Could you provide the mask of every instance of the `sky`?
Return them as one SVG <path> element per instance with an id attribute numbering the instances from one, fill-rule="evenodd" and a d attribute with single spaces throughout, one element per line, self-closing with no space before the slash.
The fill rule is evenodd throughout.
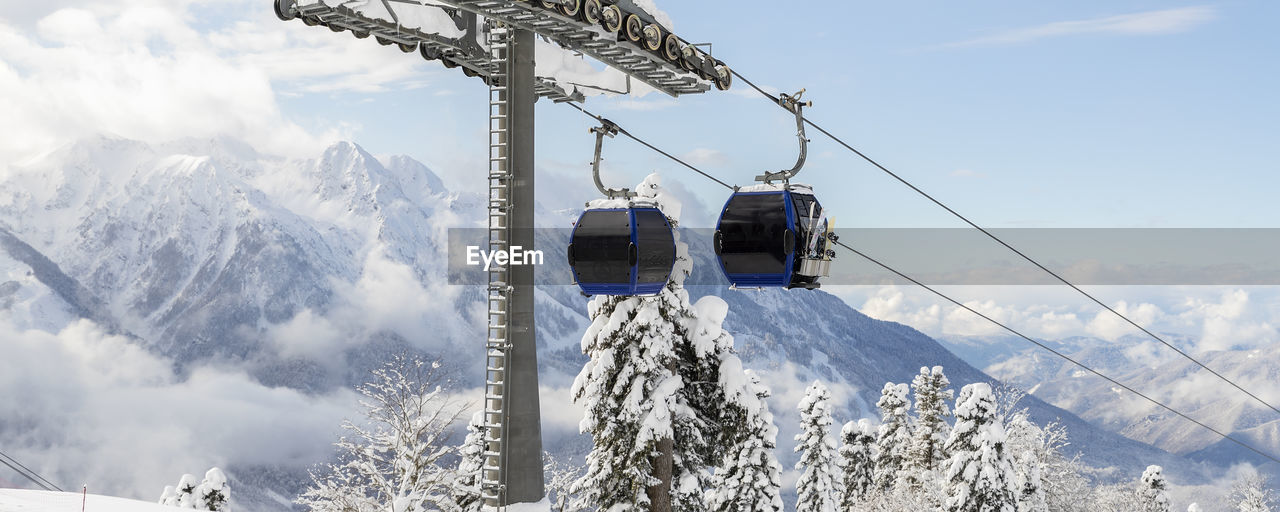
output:
<path id="1" fill-rule="evenodd" d="M 711 53 L 770 92 L 806 90 L 809 118 L 986 228 L 1276 227 L 1275 190 L 1280 190 L 1280 103 L 1273 100 L 1280 81 L 1272 53 L 1280 41 L 1270 25 L 1280 6 L 1269 2 L 1168 3 L 1144 0 L 1046 4 L 1016 2 L 899 4 L 866 2 L 809 3 L 781 13 L 765 2 L 660 2 L 678 34 L 690 41 L 712 43 Z M 429 165 L 456 191 L 483 188 L 486 88 L 478 80 L 367 40 L 276 19 L 265 0 L 100 1 L 17 2 L 0 15 L 0 106 L 10 127 L 0 142 L 0 162 L 22 163 L 78 138 L 101 133 L 147 141 L 228 135 L 246 140 L 265 153 L 308 158 L 335 140 L 353 140 L 375 154 L 406 154 Z M 672 98 L 656 92 L 637 97 L 592 97 L 585 106 L 654 144 L 733 184 L 747 184 L 759 172 L 790 167 L 797 153 L 792 117 L 741 83 L 729 90 Z M 960 221 L 811 129 L 809 159 L 796 181 L 812 183 L 838 227 L 963 227 Z M 573 208 L 598 195 L 590 181 L 591 120 L 569 107 L 542 100 L 537 107 L 537 179 L 540 201 L 551 208 Z M 616 138 L 605 144 L 604 177 L 612 186 L 628 185 L 657 170 L 685 205 L 684 226 L 710 227 L 727 191 L 628 139 Z M 1241 296 L 1261 327 L 1242 346 L 1275 340 L 1275 288 L 1222 286 L 1169 288 L 1092 287 L 1111 304 L 1149 305 L 1176 317 L 1209 302 L 1228 312 Z M 1040 337 L 1102 332 L 1086 327 L 1098 311 L 1083 298 L 1052 287 L 951 287 L 958 299 L 975 306 L 1041 312 L 1012 318 L 1080 318 L 1070 329 L 1024 327 Z M 905 321 L 931 334 L 967 334 L 974 329 L 947 326 L 953 310 L 917 288 L 828 287 L 855 306 L 884 318 Z M 1202 324 L 1168 328 L 1206 337 Z"/>
<path id="2" fill-rule="evenodd" d="M 1274 192 L 1280 189 L 1280 117 L 1277 19 L 1280 3 L 1247 1 L 1169 2 L 1120 0 L 1068 2 L 659 2 L 685 40 L 711 43 L 714 55 L 771 92 L 806 90 L 809 117 L 984 227 L 1280 227 Z M 427 164 L 455 191 L 483 188 L 486 89 L 479 81 L 376 43 L 276 19 L 267 0 L 52 0 L 6 2 L 0 12 L 0 172 L 80 138 L 102 133 L 150 142 L 227 135 L 246 140 L 264 153 L 313 158 L 330 142 L 351 139 L 375 154 L 406 154 Z M 797 150 L 790 116 L 739 83 L 731 91 L 681 97 L 591 98 L 586 107 L 727 182 L 744 185 L 762 171 L 788 168 Z M 1193 336 L 1199 350 L 1265 346 L 1280 340 L 1280 291 L 1275 287 L 1094 287 L 1089 290 L 1146 326 Z M 840 227 L 961 227 L 960 221 L 813 131 L 808 163 L 796 181 L 812 183 Z M 67 451 L 99 446 L 160 417 L 153 404 L 179 402 L 193 390 L 208 395 L 254 388 L 241 374 L 214 370 L 180 383 L 149 354 L 121 349 L 96 360 L 75 359 L 83 388 L 103 390 L 88 398 L 67 390 L 52 407 L 76 408 L 88 400 L 96 417 L 111 417 L 117 389 L 152 392 L 155 402 L 135 404 L 120 432 L 74 432 Z M 1033 336 L 1055 338 L 1077 334 L 1117 340 L 1133 331 L 1068 289 L 1036 286 L 958 286 L 942 288 L 966 303 Z M 575 207 L 597 195 L 589 177 L 593 123 L 574 109 L 544 101 L 537 104 L 538 199 L 551 208 Z M 873 317 L 906 323 L 931 335 L 992 336 L 997 330 L 916 288 L 904 286 L 824 287 Z M 684 203 L 684 226 L 710 227 L 726 191 L 625 138 L 606 141 L 605 179 L 616 186 L 632 185 L 656 169 Z M 125 343 L 85 324 L 70 331 L 24 342 L 31 361 L 0 360 L 0 382 L 40 372 L 39 360 L 85 353 L 85 339 L 108 348 Z M 234 405 L 240 415 L 304 409 L 306 416 L 272 418 L 272 422 L 332 425 L 350 406 L 350 395 L 309 398 L 277 389 L 258 402 Z M 174 444 L 193 434 L 223 449 L 262 450 L 262 457 L 289 457 L 297 446 L 245 447 L 210 430 L 170 433 Z M 180 413 L 200 417 L 200 404 L 183 404 Z M 140 468 L 154 481 L 168 468 Z M 136 376 L 113 371 L 112 366 L 142 369 Z"/>

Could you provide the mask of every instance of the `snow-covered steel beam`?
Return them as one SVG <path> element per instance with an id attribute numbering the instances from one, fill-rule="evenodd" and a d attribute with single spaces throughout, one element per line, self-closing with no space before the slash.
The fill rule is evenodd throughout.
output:
<path id="1" fill-rule="evenodd" d="M 371 36 L 382 45 L 396 45 L 403 51 L 409 52 L 418 51 L 423 58 L 429 60 L 439 59 L 447 67 L 460 67 L 465 75 L 481 78 L 487 84 L 492 74 L 492 64 L 479 44 L 469 40 L 465 31 L 457 37 L 449 37 L 436 33 L 400 25 L 395 22 L 368 16 L 364 13 L 342 4 L 332 6 L 322 1 L 302 5 L 290 0 L 288 10 L 280 10 L 284 17 L 296 16 L 309 25 L 323 25 L 334 31 L 350 31 L 355 37 L 363 39 Z M 535 82 L 535 91 L 538 96 L 548 98 L 556 102 L 583 101 L 584 95 L 576 90 L 568 91 L 552 80 L 540 77 Z"/>
<path id="2" fill-rule="evenodd" d="M 559 12 L 537 6 L 538 2 L 501 0 L 430 0 L 434 3 L 441 3 L 537 33 L 568 49 L 582 53 L 619 70 L 660 91 L 672 96 L 705 92 L 710 89 L 709 79 L 716 68 L 724 65 L 690 48 L 691 56 L 678 62 L 669 61 L 635 43 L 575 17 L 566 16 Z M 638 9 L 634 13 L 643 19 L 652 19 Z M 706 69 L 701 75 L 696 67 L 702 67 Z M 668 29 L 661 29 L 663 34 L 672 34 Z M 682 47 L 689 47 L 681 39 Z M 681 62 L 688 62 L 688 70 Z"/>
<path id="3" fill-rule="evenodd" d="M 546 2 L 514 0 L 279 0 L 278 13 L 283 17 L 297 15 L 310 24 L 324 23 L 334 30 L 350 30 L 359 37 L 372 32 L 385 42 L 409 45 L 425 39 L 421 35 L 432 34 L 436 40 L 455 41 L 453 57 L 441 59 L 448 64 L 459 63 L 467 73 L 487 76 L 481 66 L 468 66 L 463 61 L 480 59 L 482 52 L 471 46 L 482 38 L 461 28 L 459 12 L 470 13 L 538 34 L 566 50 L 589 56 L 654 89 L 673 96 L 706 92 L 714 84 L 721 89 L 728 89 L 731 77 L 727 66 L 677 36 L 632 2 L 624 0 L 604 0 L 604 10 L 621 13 L 613 27 L 606 30 L 604 22 L 590 22 L 585 14 L 568 15 L 554 7 L 543 6 Z M 556 83 L 555 77 L 543 77 L 539 86 L 544 89 Z M 588 1 L 569 0 L 582 13 L 587 9 Z M 576 90 L 556 100 L 581 100 Z M 424 50 L 424 57 L 433 57 Z"/>

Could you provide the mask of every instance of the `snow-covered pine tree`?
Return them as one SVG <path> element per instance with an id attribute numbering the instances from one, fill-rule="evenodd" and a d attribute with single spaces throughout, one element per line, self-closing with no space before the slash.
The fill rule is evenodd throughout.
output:
<path id="1" fill-rule="evenodd" d="M 841 503 L 842 510 L 848 510 L 864 499 L 873 488 L 875 463 L 873 450 L 876 438 L 875 430 L 868 419 L 863 418 L 857 421 L 846 423 L 842 429 L 841 436 L 842 443 L 839 449 L 843 468 L 844 482 Z"/>
<path id="2" fill-rule="evenodd" d="M 1272 512 L 1275 507 L 1275 496 L 1266 486 L 1266 482 L 1264 478 L 1256 474 L 1243 477 L 1234 483 L 1231 494 L 1231 502 L 1238 512 Z"/>
<path id="3" fill-rule="evenodd" d="M 692 413 L 687 420 L 676 423 L 675 442 L 681 447 L 674 460 L 679 484 L 673 491 L 673 502 L 678 510 L 701 510 L 707 502 L 707 489 L 715 487 L 714 473 L 708 472 L 707 467 L 719 462 L 716 472 L 734 473 L 732 466 L 740 460 L 752 465 L 738 474 L 752 479 L 758 487 L 745 490 L 736 498 L 757 510 L 767 510 L 780 505 L 780 467 L 775 454 L 777 430 L 765 399 L 770 391 L 753 373 L 746 371 L 733 350 L 733 338 L 722 327 L 728 312 L 728 304 L 717 296 L 704 296 L 693 305 L 692 314 L 685 316 L 677 345 L 682 381 L 688 384 L 679 394 Z M 725 456 L 736 452 L 745 456 L 732 462 Z M 678 293 L 687 303 L 687 293 L 681 288 Z"/>
<path id="4" fill-rule="evenodd" d="M 1005 449 L 1006 435 L 1002 425 L 997 421 L 994 398 L 990 386 L 985 383 L 975 383 L 962 387 L 955 409 L 956 423 L 944 448 L 951 454 L 946 466 L 947 496 L 944 507 L 948 512 L 1016 512 L 1016 493 L 1013 483 L 1013 468 Z"/>
<path id="5" fill-rule="evenodd" d="M 687 248 L 676 233 L 677 256 L 670 281 L 658 295 L 650 297 L 597 296 L 587 304 L 592 323 L 582 338 L 582 351 L 590 357 L 571 389 L 575 402 L 586 407 L 581 429 L 593 437 L 594 448 L 587 458 L 587 471 L 572 487 L 579 494 L 574 506 L 581 508 L 700 511 L 705 507 L 704 491 L 711 482 L 707 467 L 723 456 L 742 435 L 742 424 L 725 420 L 741 416 L 741 405 L 734 397 L 756 397 L 745 390 L 746 379 L 732 351 L 732 338 L 720 327 L 728 308 L 718 297 L 706 297 L 692 305 L 682 284 L 692 268 Z M 635 188 L 642 200 L 653 201 L 676 226 L 680 208 L 678 201 L 662 191 L 656 173 Z M 621 206 L 614 200 L 600 200 L 591 206 Z"/>
<path id="6" fill-rule="evenodd" d="M 224 512 L 229 512 L 230 486 L 224 473 L 219 468 L 215 467 L 207 471 L 204 478 L 200 483 L 196 483 L 196 477 L 191 474 L 183 474 L 177 486 L 166 486 L 158 504 L 180 508 Z"/>
<path id="7" fill-rule="evenodd" d="M 476 411 L 472 416 L 468 424 L 467 434 L 462 445 L 459 449 L 460 458 L 455 478 L 451 485 L 450 494 L 454 512 L 480 512 L 482 508 L 480 482 L 483 463 L 483 454 L 485 446 L 483 423 L 483 411 Z"/>
<path id="8" fill-rule="evenodd" d="M 874 484 L 878 490 L 890 490 L 901 477 L 906 463 L 906 456 L 911 440 L 911 420 L 909 414 L 908 388 L 907 384 L 886 383 L 882 390 L 882 394 L 876 405 L 881 413 L 881 424 L 877 434 Z"/>
<path id="9" fill-rule="evenodd" d="M 1202 510 L 1198 503 L 1192 503 L 1187 507 L 1187 512 L 1202 512 Z"/>
<path id="10" fill-rule="evenodd" d="M 775 455 L 777 430 L 766 400 L 770 395 L 769 391 L 753 372 L 747 371 L 749 391 L 754 391 L 755 402 L 744 408 L 743 421 L 747 427 L 738 441 L 726 454 L 713 476 L 707 495 L 707 508 L 709 512 L 736 512 L 741 511 L 780 512 L 784 509 L 781 497 L 781 465 Z M 732 375 L 732 368 L 724 368 L 723 374 Z"/>
<path id="11" fill-rule="evenodd" d="M 162 495 L 158 501 L 159 505 L 172 506 L 176 506 L 178 497 L 177 492 L 177 488 L 174 486 L 166 486 L 162 492 Z"/>
<path id="12" fill-rule="evenodd" d="M 1167 482 L 1162 473 L 1162 467 L 1157 465 L 1149 465 L 1143 473 L 1140 480 L 1138 491 L 1142 512 L 1171 512 L 1171 507 L 1167 491 Z"/>
<path id="13" fill-rule="evenodd" d="M 907 466 L 914 472 L 926 472 L 935 470 L 948 458 L 943 447 L 949 434 L 949 426 L 947 422 L 950 412 L 947 402 L 954 398 L 953 390 L 947 388 L 950 384 L 940 365 L 930 368 L 922 367 L 919 374 L 913 380 L 911 386 L 914 392 L 916 417 L 911 443 L 907 451 Z"/>
<path id="14" fill-rule="evenodd" d="M 373 380 L 356 388 L 364 397 L 361 402 L 367 420 L 358 424 L 348 420 L 341 427 L 350 434 L 335 443 L 340 453 L 340 463 L 324 465 L 321 474 L 312 473 L 312 485 L 295 501 L 317 512 L 369 512 L 383 510 L 406 512 L 445 509 L 451 506 L 450 491 L 455 472 L 440 465 L 455 449 L 451 442 L 455 424 L 462 413 L 463 406 L 441 387 L 446 382 L 438 362 L 429 363 L 404 355 L 399 355 L 372 372 Z"/>
<path id="15" fill-rule="evenodd" d="M 1017 498 L 1017 512 L 1048 512 L 1048 506 L 1043 486 L 1041 464 L 1034 451 L 1026 449 L 1016 462 L 1016 484 L 1019 491 Z"/>
<path id="16" fill-rule="evenodd" d="M 809 512 L 834 512 L 838 509 L 839 483 L 835 458 L 836 445 L 830 434 L 832 421 L 829 391 L 821 382 L 815 381 L 807 390 L 799 405 L 801 432 L 795 438 L 798 443 L 794 450 L 802 455 L 794 468 L 803 471 L 797 484 L 797 509 Z"/>
<path id="17" fill-rule="evenodd" d="M 183 474 L 176 486 L 166 486 L 158 503 L 162 505 L 190 509 L 194 509 L 199 502 L 197 490 L 198 485 L 195 476 L 191 474 Z"/>
<path id="18" fill-rule="evenodd" d="M 205 476 L 200 485 L 196 488 L 194 495 L 198 496 L 197 509 L 221 512 L 229 512 L 230 486 L 224 473 L 219 468 L 215 467 L 207 471 Z"/>
<path id="19" fill-rule="evenodd" d="M 673 325 L 664 319 L 659 302 L 666 294 L 654 298 L 598 296 L 589 301 L 588 310 L 593 322 L 583 337 L 582 349 L 590 358 L 572 386 L 574 402 L 586 406 L 581 428 L 593 438 L 593 448 L 587 458 L 587 471 L 572 489 L 580 497 L 575 508 L 609 510 L 615 507 L 622 509 L 651 510 L 649 487 L 661 484 L 655 467 L 660 441 L 672 437 L 670 404 L 675 402 L 674 394 L 682 384 L 674 368 Z M 641 437 L 642 427 L 647 432 Z"/>

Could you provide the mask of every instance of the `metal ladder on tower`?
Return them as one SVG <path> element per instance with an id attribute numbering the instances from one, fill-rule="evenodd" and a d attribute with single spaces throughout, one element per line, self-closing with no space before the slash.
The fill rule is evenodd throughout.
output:
<path id="1" fill-rule="evenodd" d="M 490 267 L 487 295 L 488 319 L 486 349 L 486 378 L 484 402 L 484 428 L 485 444 L 480 482 L 481 503 L 486 511 L 505 511 L 506 460 L 507 452 L 507 361 L 511 345 L 509 337 L 511 288 L 507 266 Z M 489 84 L 489 116 L 488 241 L 489 251 L 509 251 L 511 237 L 509 220 L 511 173 L 508 123 L 509 109 L 508 81 L 510 66 L 511 28 L 490 21 L 486 37 L 491 68 Z"/>

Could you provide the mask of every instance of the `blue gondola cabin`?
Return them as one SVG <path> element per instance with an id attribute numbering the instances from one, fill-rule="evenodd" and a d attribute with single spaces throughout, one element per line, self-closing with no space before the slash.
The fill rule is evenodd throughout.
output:
<path id="1" fill-rule="evenodd" d="M 587 209 L 583 212 L 576 223 L 567 250 L 568 263 L 576 283 L 585 295 L 654 295 L 660 292 L 668 281 L 675 261 L 675 246 L 671 223 L 659 209 L 649 206 Z"/>
<path id="2" fill-rule="evenodd" d="M 734 287 L 756 288 L 768 287 L 803 288 L 811 289 L 819 287 L 818 279 L 828 274 L 830 261 L 825 238 L 828 225 L 810 186 L 798 184 L 780 185 L 764 184 L 738 189 L 727 201 L 721 213 L 714 236 L 713 244 L 724 275 Z"/>

